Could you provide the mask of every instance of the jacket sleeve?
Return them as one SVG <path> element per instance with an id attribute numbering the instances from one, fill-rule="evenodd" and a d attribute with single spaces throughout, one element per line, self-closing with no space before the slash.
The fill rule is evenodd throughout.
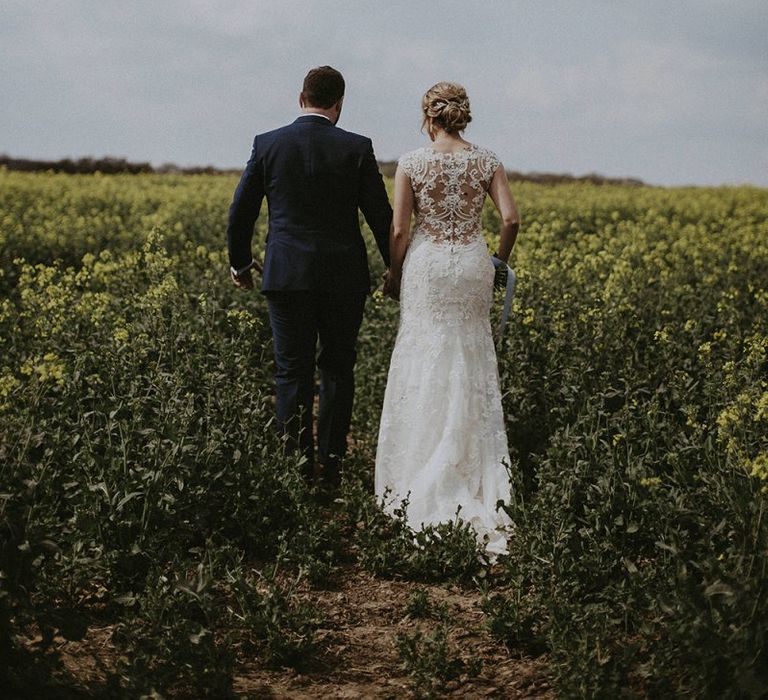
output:
<path id="1" fill-rule="evenodd" d="M 247 266 L 252 260 L 251 246 L 254 226 L 259 213 L 264 196 L 263 172 L 258 159 L 257 144 L 258 137 L 255 137 L 251 154 L 234 194 L 233 200 L 229 209 L 229 217 L 226 235 L 230 265 L 238 270 Z"/>
<path id="2" fill-rule="evenodd" d="M 361 176 L 359 202 L 359 206 L 373 234 L 382 257 L 386 266 L 390 266 L 389 247 L 389 233 L 393 215 L 384 183 L 373 150 L 372 142 L 368 138 L 366 151 L 363 157 L 361 165 Z"/>

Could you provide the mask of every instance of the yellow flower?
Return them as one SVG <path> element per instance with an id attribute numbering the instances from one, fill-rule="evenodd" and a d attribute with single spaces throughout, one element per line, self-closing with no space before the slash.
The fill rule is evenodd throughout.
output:
<path id="1" fill-rule="evenodd" d="M 42 358 L 38 356 L 26 360 L 22 365 L 20 369 L 21 373 L 30 377 L 35 376 L 41 383 L 51 381 L 60 386 L 64 384 L 65 380 L 65 365 L 55 353 L 46 353 Z"/>
<path id="2" fill-rule="evenodd" d="M 12 373 L 6 373 L 0 377 L 0 397 L 5 398 L 15 389 L 22 384 Z"/>
<path id="3" fill-rule="evenodd" d="M 768 453 L 762 452 L 750 463 L 750 475 L 766 483 L 761 488 L 762 493 L 768 493 Z"/>
<path id="4" fill-rule="evenodd" d="M 122 344 L 127 342 L 129 338 L 129 334 L 127 328 L 116 328 L 113 334 L 113 338 L 119 343 Z"/>
<path id="5" fill-rule="evenodd" d="M 535 311 L 532 307 L 525 308 L 524 314 L 522 320 L 522 325 L 530 325 L 534 322 L 535 318 Z"/>
<path id="6" fill-rule="evenodd" d="M 758 400 L 755 407 L 756 409 L 753 419 L 755 421 L 764 421 L 768 422 L 768 392 L 763 392 L 761 396 Z"/>
<path id="7" fill-rule="evenodd" d="M 250 331 L 254 329 L 258 326 L 258 319 L 253 316 L 250 312 L 244 309 L 231 309 L 227 311 L 227 318 L 239 331 Z"/>

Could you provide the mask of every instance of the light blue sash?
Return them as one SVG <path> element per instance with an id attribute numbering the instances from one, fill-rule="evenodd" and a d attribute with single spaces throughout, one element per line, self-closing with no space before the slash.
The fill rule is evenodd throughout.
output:
<path id="1" fill-rule="evenodd" d="M 511 267 L 503 261 L 491 255 L 491 261 L 496 269 L 506 267 L 507 273 L 506 285 L 504 302 L 501 316 L 498 328 L 499 338 L 503 337 L 508 320 L 511 308 L 511 302 L 514 295 L 516 280 L 516 276 Z"/>

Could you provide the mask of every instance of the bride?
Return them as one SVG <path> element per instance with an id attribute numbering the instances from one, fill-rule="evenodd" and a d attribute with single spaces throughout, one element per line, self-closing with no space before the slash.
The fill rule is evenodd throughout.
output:
<path id="1" fill-rule="evenodd" d="M 390 245 L 391 263 L 383 291 L 401 302 L 399 329 L 392 355 L 381 418 L 375 469 L 375 492 L 379 498 L 391 493 L 385 507 L 391 512 L 408 496 L 407 516 L 412 528 L 454 519 L 458 505 L 460 517 L 472 523 L 478 536 L 488 536 L 487 551 L 493 556 L 506 551 L 505 527 L 511 523 L 496 501 L 509 501 L 508 452 L 496 359 L 489 318 L 495 272 L 481 228 L 481 213 L 486 194 L 490 195 L 501 217 L 500 245 L 495 257 L 507 262 L 517 236 L 519 217 L 502 164 L 493 152 L 464 140 L 461 134 L 471 120 L 469 102 L 463 86 L 443 81 L 430 88 L 422 98 L 423 121 L 433 145 L 412 151 L 400 157 L 395 175 L 394 216 Z M 410 237 L 411 213 L 415 214 L 415 229 Z"/>

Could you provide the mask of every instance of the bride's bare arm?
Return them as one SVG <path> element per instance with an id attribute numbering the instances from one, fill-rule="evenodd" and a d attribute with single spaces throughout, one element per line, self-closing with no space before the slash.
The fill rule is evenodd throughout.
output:
<path id="1" fill-rule="evenodd" d="M 390 235 L 390 276 L 392 285 L 399 293 L 400 280 L 402 273 L 402 266 L 409 243 L 410 237 L 411 216 L 413 211 L 414 197 L 409 177 L 398 165 L 395 176 L 393 219 Z"/>
<path id="2" fill-rule="evenodd" d="M 501 260 L 508 261 L 511 252 L 516 240 L 520 224 L 519 215 L 516 204 L 509 188 L 506 172 L 501 163 L 495 172 L 490 184 L 488 192 L 500 215 L 501 219 L 500 241 L 497 254 Z"/>

